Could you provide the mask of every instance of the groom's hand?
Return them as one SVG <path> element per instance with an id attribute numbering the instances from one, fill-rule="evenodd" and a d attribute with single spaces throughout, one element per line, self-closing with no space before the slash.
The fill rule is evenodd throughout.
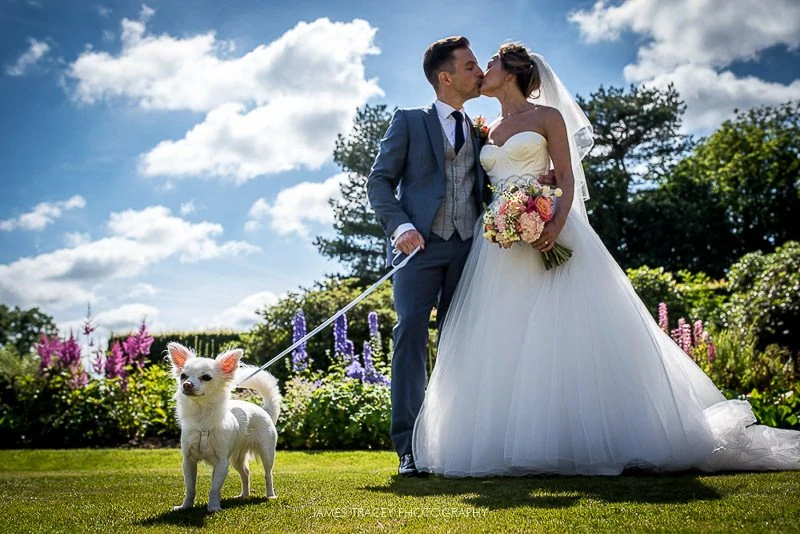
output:
<path id="1" fill-rule="evenodd" d="M 538 176 L 537 180 L 541 185 L 556 186 L 555 172 L 551 169 L 546 174 Z"/>
<path id="2" fill-rule="evenodd" d="M 394 243 L 394 247 L 403 253 L 407 255 L 414 251 L 418 247 L 423 251 L 425 247 L 424 237 L 416 230 L 408 230 L 399 236 Z"/>

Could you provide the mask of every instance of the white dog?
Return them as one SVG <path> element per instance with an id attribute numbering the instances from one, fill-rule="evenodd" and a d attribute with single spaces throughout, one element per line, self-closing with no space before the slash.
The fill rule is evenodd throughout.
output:
<path id="1" fill-rule="evenodd" d="M 191 509 L 195 500 L 198 462 L 203 459 L 213 467 L 208 512 L 220 511 L 220 492 L 227 475 L 230 461 L 241 477 L 242 490 L 239 497 L 248 497 L 250 493 L 250 476 L 248 461 L 256 453 L 260 456 L 265 470 L 267 498 L 275 498 L 272 475 L 277 439 L 276 423 L 279 413 L 281 399 L 276 378 L 263 370 L 244 382 L 241 387 L 252 389 L 259 393 L 264 400 L 263 409 L 250 402 L 231 399 L 231 392 L 237 381 L 250 375 L 257 368 L 253 366 L 239 366 L 243 351 L 238 349 L 222 353 L 214 359 L 195 356 L 191 350 L 177 343 L 168 343 L 168 350 L 178 388 L 175 396 L 177 403 L 177 416 L 181 429 L 182 466 L 185 485 L 185 500 L 173 510 Z"/>

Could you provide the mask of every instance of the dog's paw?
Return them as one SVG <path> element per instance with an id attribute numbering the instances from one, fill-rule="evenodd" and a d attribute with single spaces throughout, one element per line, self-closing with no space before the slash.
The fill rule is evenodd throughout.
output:
<path id="1" fill-rule="evenodd" d="M 181 511 L 188 509 L 190 508 L 182 505 L 172 506 L 172 511 L 176 512 Z"/>
<path id="2" fill-rule="evenodd" d="M 221 506 L 217 504 L 218 505 L 213 505 L 209 504 L 207 508 L 208 512 L 213 513 L 214 513 L 218 512 L 222 510 Z"/>
<path id="3" fill-rule="evenodd" d="M 272 499 L 276 499 L 278 498 L 277 494 L 273 493 L 272 495 L 267 495 L 267 499 L 272 500 Z"/>

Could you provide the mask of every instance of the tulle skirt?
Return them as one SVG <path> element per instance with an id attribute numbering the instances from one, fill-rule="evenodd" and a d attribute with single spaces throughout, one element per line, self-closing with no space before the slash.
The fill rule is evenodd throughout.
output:
<path id="1" fill-rule="evenodd" d="M 418 469 L 449 476 L 518 475 L 545 473 L 577 475 L 614 475 L 633 467 L 656 471 L 800 469 L 800 432 L 758 426 L 747 401 L 727 401 L 701 369 L 659 328 L 627 279 L 586 220 L 573 211 L 557 241 L 573 249 L 573 257 L 563 266 L 545 271 L 539 252 L 523 244 L 504 250 L 477 236 L 442 330 L 437 359 L 414 431 L 413 450 Z"/>

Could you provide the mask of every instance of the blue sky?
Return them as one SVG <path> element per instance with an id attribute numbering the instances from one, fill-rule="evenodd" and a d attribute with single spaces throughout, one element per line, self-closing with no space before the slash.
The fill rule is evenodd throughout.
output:
<path id="1" fill-rule="evenodd" d="M 66 329 L 79 323 L 89 302 L 102 331 L 128 331 L 145 317 L 154 329 L 248 328 L 256 318 L 254 310 L 301 286 L 306 286 L 340 268 L 321 257 L 311 243 L 315 235 L 331 231 L 327 199 L 336 193 L 340 172 L 329 159 L 336 134 L 348 130 L 356 108 L 366 103 L 415 107 L 435 99 L 421 72 L 421 56 L 428 43 L 445 35 L 464 34 L 471 39 L 476 56 L 484 62 L 506 40 L 521 40 L 545 56 L 572 92 L 587 96 L 601 85 L 674 83 L 687 102 L 686 131 L 703 135 L 731 115 L 731 111 L 800 97 L 800 4 L 791 0 L 733 0 L 725 3 L 694 0 L 627 0 L 605 3 L 557 1 L 464 2 L 180 1 L 65 2 L 53 0 L 1 0 L 0 5 L 0 153 L 3 193 L 0 197 L 0 303 L 44 309 Z M 493 100 L 481 99 L 467 103 L 467 112 L 492 117 L 499 111 Z"/>

